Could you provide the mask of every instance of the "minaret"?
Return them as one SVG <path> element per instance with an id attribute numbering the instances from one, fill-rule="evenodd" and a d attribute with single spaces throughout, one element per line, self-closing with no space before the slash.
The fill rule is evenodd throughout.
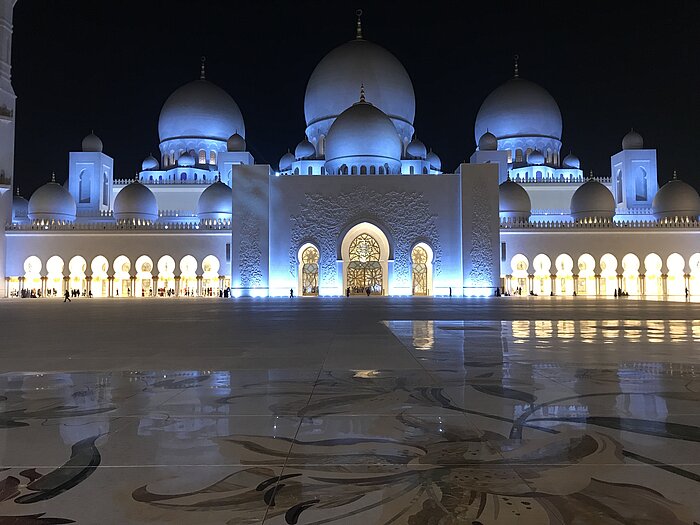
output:
<path id="1" fill-rule="evenodd" d="M 15 120 L 15 101 L 16 97 L 11 82 L 11 47 L 13 10 L 16 0 L 0 0 L 0 298 L 7 296 L 6 268 L 6 247 L 5 226 L 11 221 L 12 207 L 12 188 L 14 156 Z"/>

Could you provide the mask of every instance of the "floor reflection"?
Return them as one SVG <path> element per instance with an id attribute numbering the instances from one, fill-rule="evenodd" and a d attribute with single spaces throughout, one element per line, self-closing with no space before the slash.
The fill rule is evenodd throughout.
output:
<path id="1" fill-rule="evenodd" d="M 447 321 L 385 321 L 388 338 L 412 367 L 303 368 L 206 370 L 151 370 L 0 374 L 0 523 L 97 523 L 111 520 L 119 523 L 340 524 L 486 523 L 497 524 L 659 523 L 693 525 L 700 519 L 700 465 L 700 372 L 697 349 L 700 321 L 625 320 Z"/>

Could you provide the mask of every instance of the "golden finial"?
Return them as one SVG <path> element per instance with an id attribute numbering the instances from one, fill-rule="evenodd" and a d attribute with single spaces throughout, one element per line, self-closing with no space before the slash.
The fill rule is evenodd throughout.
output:
<path id="1" fill-rule="evenodd" d="M 363 13 L 362 9 L 358 9 L 356 12 L 357 19 L 356 24 L 356 39 L 363 39 L 362 32 L 361 17 Z"/>
<path id="2" fill-rule="evenodd" d="M 366 102 L 365 96 L 365 92 L 364 83 L 361 84 L 360 97 L 360 102 Z"/>
<path id="3" fill-rule="evenodd" d="M 200 76 L 200 80 L 205 80 L 205 66 L 206 58 L 205 56 L 201 56 Z"/>
<path id="4" fill-rule="evenodd" d="M 673 180 L 677 180 L 677 173 L 675 169 L 673 172 Z"/>
<path id="5" fill-rule="evenodd" d="M 519 78 L 519 68 L 518 64 L 519 56 L 518 54 L 515 54 L 513 58 L 514 58 L 514 78 Z"/>
<path id="6" fill-rule="evenodd" d="M 56 181 L 55 175 L 55 171 L 53 172 L 52 173 L 51 182 L 55 183 Z"/>

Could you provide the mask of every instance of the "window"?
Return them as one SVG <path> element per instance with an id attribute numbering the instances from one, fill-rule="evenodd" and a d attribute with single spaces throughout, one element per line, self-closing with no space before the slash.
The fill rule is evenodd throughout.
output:
<path id="1" fill-rule="evenodd" d="M 104 206 L 108 206 L 109 204 L 109 182 L 108 177 L 106 173 L 103 173 L 102 197 L 102 205 Z"/>
<path id="2" fill-rule="evenodd" d="M 210 151 L 210 155 L 209 161 L 210 165 L 215 165 L 217 161 L 217 155 L 215 151 Z"/>
<path id="3" fill-rule="evenodd" d="M 91 185 L 90 177 L 86 174 L 85 170 L 82 170 L 79 176 L 79 203 L 90 203 Z"/>
<path id="4" fill-rule="evenodd" d="M 357 166 L 352 166 L 351 170 L 351 174 L 353 175 L 357 175 Z"/>
<path id="5" fill-rule="evenodd" d="M 616 177 L 616 188 L 617 200 L 617 204 L 621 204 L 623 201 L 623 187 L 622 174 L 621 170 L 618 170 Z"/>
<path id="6" fill-rule="evenodd" d="M 366 175 L 367 173 L 367 169 L 364 165 L 360 167 L 360 174 L 362 175 Z"/>
<path id="7" fill-rule="evenodd" d="M 370 171 L 368 172 L 372 175 L 376 174 L 376 167 L 374 166 L 370 166 Z"/>
<path id="8" fill-rule="evenodd" d="M 198 159 L 198 163 L 201 164 L 206 164 L 206 151 L 204 150 L 200 150 L 199 152 Z"/>
<path id="9" fill-rule="evenodd" d="M 647 191 L 647 175 L 645 170 L 641 166 L 637 168 L 635 176 L 635 200 L 638 202 L 642 202 L 647 201 L 648 196 Z"/>
<path id="10" fill-rule="evenodd" d="M 312 166 L 309 166 L 307 170 L 307 174 L 310 175 L 314 174 L 313 173 L 313 169 Z"/>
<path id="11" fill-rule="evenodd" d="M 182 174 L 181 172 L 181 175 L 180 180 L 182 181 L 186 181 L 187 179 L 187 174 L 183 172 Z"/>

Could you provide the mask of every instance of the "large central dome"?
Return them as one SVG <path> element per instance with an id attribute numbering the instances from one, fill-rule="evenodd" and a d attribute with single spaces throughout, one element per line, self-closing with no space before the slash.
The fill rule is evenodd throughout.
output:
<path id="1" fill-rule="evenodd" d="M 200 79 L 184 85 L 171 94 L 162 107 L 159 119 L 158 129 L 161 142 L 173 139 L 184 139 L 188 138 L 220 140 L 225 142 L 234 132 L 245 137 L 245 128 L 243 119 L 240 109 L 232 97 L 221 88 L 210 82 Z"/>
<path id="2" fill-rule="evenodd" d="M 304 106 L 308 138 L 316 143 L 320 135 L 325 135 L 334 119 L 357 101 L 357 94 L 360 86 L 364 85 L 367 96 L 375 106 L 391 118 L 400 134 L 410 140 L 413 130 L 412 126 L 415 115 L 415 96 L 412 83 L 405 69 L 395 56 L 382 47 L 361 38 L 357 38 L 334 49 L 324 57 L 314 70 L 307 84 Z"/>
<path id="3" fill-rule="evenodd" d="M 515 77 L 498 87 L 485 99 L 480 108 L 476 119 L 475 130 L 475 141 L 478 143 L 480 137 L 488 131 L 494 135 L 500 140 L 523 137 L 540 137 L 560 141 L 562 132 L 562 118 L 558 105 L 552 96 L 543 88 L 537 84 L 521 78 Z"/>

